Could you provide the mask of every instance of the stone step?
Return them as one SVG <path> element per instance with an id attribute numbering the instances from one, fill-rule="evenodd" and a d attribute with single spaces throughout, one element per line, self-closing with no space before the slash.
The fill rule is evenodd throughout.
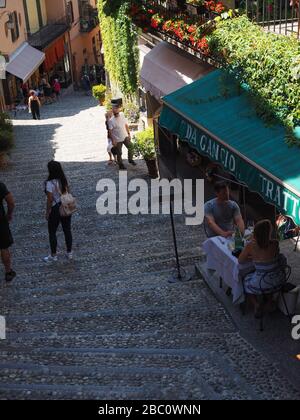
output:
<path id="1" fill-rule="evenodd" d="M 27 389 L 28 384 L 37 386 L 42 385 L 71 386 L 77 383 L 85 387 L 102 386 L 113 388 L 122 386 L 124 390 L 132 388 L 143 388 L 145 398 L 150 397 L 154 390 L 156 397 L 162 398 L 166 390 L 173 391 L 173 398 L 177 399 L 184 395 L 189 399 L 197 399 L 204 393 L 207 399 L 245 399 L 253 397 L 253 393 L 249 395 L 240 387 L 236 376 L 234 381 L 228 376 L 228 372 L 218 372 L 218 382 L 216 386 L 214 369 L 219 366 L 212 366 L 202 360 L 198 367 L 185 367 L 179 368 L 175 365 L 171 367 L 147 367 L 133 366 L 127 367 L 90 366 L 86 367 L 53 365 L 41 366 L 22 363 L 0 364 L 2 375 L 0 383 L 0 390 L 15 384 Z M 181 380 L 183 385 L 179 391 L 175 384 Z M 214 384 L 213 388 L 210 384 Z"/>
<path id="2" fill-rule="evenodd" d="M 89 291 L 76 293 L 73 288 L 71 293 L 56 294 L 53 296 L 47 294 L 42 297 L 32 296 L 25 298 L 21 295 L 14 294 L 13 298 L 16 306 L 12 307 L 10 299 L 4 300 L 2 314 L 6 316 L 11 315 L 17 315 L 35 313 L 41 314 L 46 313 L 59 313 L 64 312 L 67 307 L 69 311 L 75 310 L 84 312 L 103 309 L 111 309 L 116 307 L 125 309 L 133 305 L 138 306 L 153 307 L 166 305 L 175 306 L 178 301 L 178 293 L 180 292 L 178 288 L 167 286 L 164 288 L 157 286 L 154 290 L 153 286 L 147 290 L 134 288 L 134 290 L 128 289 L 122 292 L 116 288 L 114 290 L 103 290 L 103 286 L 95 288 L 93 292 Z M 198 302 L 204 305 L 208 297 L 199 295 L 199 286 L 198 282 L 194 282 L 195 287 L 191 287 L 191 283 L 182 287 L 183 296 L 182 304 L 195 304 Z"/>
<path id="3" fill-rule="evenodd" d="M 50 385 L 53 379 L 59 386 L 65 384 L 71 385 L 73 380 L 78 383 L 90 386 L 99 380 L 103 386 L 105 381 L 110 381 L 112 387 L 124 382 L 124 386 L 146 386 L 146 382 L 157 383 L 157 390 L 162 386 L 166 389 L 178 380 L 177 375 L 182 378 L 181 390 L 195 400 L 195 388 L 206 392 L 206 398 L 221 399 L 268 399 L 276 398 L 273 388 L 274 381 L 279 381 L 282 387 L 279 391 L 282 396 L 299 397 L 299 392 L 288 385 L 276 368 L 268 363 L 248 345 L 236 336 L 227 337 L 227 345 L 236 344 L 231 356 L 224 348 L 225 337 L 222 337 L 221 351 L 213 348 L 211 343 L 203 347 L 195 349 L 155 349 L 147 348 L 133 349 L 129 348 L 109 349 L 102 348 L 88 349 L 81 348 L 73 349 L 22 349 L 22 353 L 12 355 L 11 350 L 0 352 L 2 362 L 0 366 L 2 374 L 1 382 L 10 385 L 23 383 L 25 390 L 28 383 L 36 385 L 38 383 Z M 247 350 L 248 357 L 239 367 L 234 357 L 236 352 Z M 47 354 L 48 364 L 44 366 L 42 356 Z M 255 371 L 258 362 L 261 366 L 260 371 Z"/>
<path id="4" fill-rule="evenodd" d="M 225 331 L 229 332 L 233 330 L 232 324 L 230 319 L 220 304 L 208 309 L 198 304 L 179 304 L 173 307 L 167 306 L 153 307 L 137 306 L 133 309 L 114 309 L 98 310 L 91 312 L 78 312 L 74 311 L 52 314 L 46 313 L 44 314 L 34 313 L 34 315 L 11 316 L 7 317 L 7 326 L 9 331 L 14 332 L 45 332 L 52 333 L 56 332 L 67 333 L 74 331 L 78 332 L 93 331 L 97 334 L 107 331 L 113 332 L 120 331 L 124 332 L 159 331 L 162 333 L 166 331 L 197 331 L 197 324 L 203 325 L 202 331 L 207 331 L 211 330 L 212 326 L 217 324 L 218 331 Z"/>
<path id="5" fill-rule="evenodd" d="M 0 387 L 0 400 L 77 400 L 96 400 L 101 401 L 118 400 L 122 401 L 127 400 L 143 400 L 145 395 L 148 394 L 150 400 L 158 399 L 164 395 L 165 400 L 171 399 L 172 390 L 161 390 L 161 393 L 157 390 L 142 387 L 132 388 L 124 386 L 117 386 L 112 388 L 111 386 L 89 386 L 85 385 L 83 386 L 75 384 L 71 385 L 67 385 L 29 384 L 3 384 Z M 199 399 L 202 400 L 206 396 L 202 395 Z"/>

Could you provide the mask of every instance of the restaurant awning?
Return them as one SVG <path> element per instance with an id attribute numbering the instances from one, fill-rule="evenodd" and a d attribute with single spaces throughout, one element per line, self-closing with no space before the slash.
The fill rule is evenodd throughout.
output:
<path id="1" fill-rule="evenodd" d="M 257 115 L 254 104 L 246 90 L 241 88 L 234 79 L 220 70 L 216 70 L 203 78 L 162 99 L 164 106 L 159 120 L 160 125 L 186 141 L 200 153 L 221 164 L 224 170 L 235 176 L 237 180 L 247 185 L 249 189 L 258 193 L 263 197 L 265 201 L 274 205 L 283 213 L 291 217 L 300 225 L 300 148 L 289 148 L 285 142 L 285 128 L 279 125 L 267 126 Z"/>
<path id="2" fill-rule="evenodd" d="M 32 74 L 38 69 L 45 59 L 45 54 L 42 52 L 32 47 L 28 43 L 24 42 L 10 57 L 9 62 L 6 67 L 6 71 L 16 76 L 25 82 L 29 79 Z"/>
<path id="3" fill-rule="evenodd" d="M 183 52 L 179 53 L 177 48 L 166 42 L 162 42 L 155 46 L 149 53 L 144 56 L 140 77 L 141 83 L 145 88 L 149 92 L 158 99 L 175 91 L 189 84 L 212 71 L 213 67 L 205 63 L 199 63 L 185 56 Z M 142 45 L 140 48 L 144 48 Z"/>

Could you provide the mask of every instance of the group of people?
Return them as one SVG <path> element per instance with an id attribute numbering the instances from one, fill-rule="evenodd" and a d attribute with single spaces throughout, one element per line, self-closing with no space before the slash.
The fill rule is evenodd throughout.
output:
<path id="1" fill-rule="evenodd" d="M 46 263 L 56 262 L 58 260 L 57 251 L 58 242 L 57 241 L 57 231 L 60 224 L 63 230 L 67 251 L 66 256 L 67 260 L 73 260 L 73 255 L 72 251 L 73 243 L 73 239 L 71 225 L 72 215 L 62 216 L 60 209 L 62 205 L 62 195 L 70 191 L 70 187 L 66 176 L 60 163 L 55 161 L 48 162 L 48 176 L 45 182 L 44 189 L 47 198 L 46 203 L 46 209 L 45 216 L 48 226 L 49 240 L 51 253 L 42 260 Z M 15 207 L 15 201 L 12 193 L 7 188 L 5 184 L 0 182 L 0 246 L 1 258 L 5 271 L 5 279 L 8 284 L 16 277 L 16 273 L 13 269 L 12 264 L 12 259 L 10 249 L 14 242 L 10 227 L 13 220 L 13 215 Z"/>
<path id="2" fill-rule="evenodd" d="M 122 113 L 120 105 L 113 105 L 112 110 L 106 113 L 106 124 L 108 144 L 107 150 L 109 155 L 109 164 L 117 163 L 120 170 L 126 170 L 122 157 L 122 153 L 123 145 L 128 149 L 128 160 L 131 165 L 136 166 L 136 164 L 133 158 L 133 153 L 131 147 L 131 136 L 128 122 L 123 112 Z"/>
<path id="3" fill-rule="evenodd" d="M 244 290 L 246 295 L 249 295 L 257 313 L 259 314 L 260 308 L 260 304 L 256 298 L 255 295 L 267 294 L 281 285 L 285 280 L 284 270 L 279 269 L 283 262 L 278 240 L 274 236 L 274 231 L 273 226 L 270 220 L 261 220 L 255 225 L 252 238 L 242 251 L 238 258 L 240 264 L 253 262 L 253 269 L 244 277 Z M 228 184 L 224 182 L 217 182 L 215 185 L 216 198 L 210 201 L 205 204 L 205 224 L 208 237 L 221 236 L 225 238 L 229 238 L 233 236 L 235 228 L 237 226 L 243 236 L 245 232 L 245 224 L 238 204 L 230 199 L 230 192 Z"/>
<path id="4" fill-rule="evenodd" d="M 29 112 L 31 113 L 34 120 L 40 119 L 40 109 L 42 105 L 42 99 L 44 104 L 50 104 L 58 100 L 61 94 L 62 89 L 61 84 L 57 78 L 53 80 L 52 87 L 45 77 L 43 78 L 39 87 L 35 87 L 30 90 L 28 83 L 23 83 L 21 87 L 23 98 L 25 105 L 28 105 Z"/>

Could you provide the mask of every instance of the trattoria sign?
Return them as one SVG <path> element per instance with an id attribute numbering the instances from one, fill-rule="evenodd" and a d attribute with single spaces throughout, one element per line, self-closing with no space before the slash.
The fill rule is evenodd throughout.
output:
<path id="1" fill-rule="evenodd" d="M 263 197 L 265 201 L 276 206 L 285 215 L 291 216 L 298 225 L 300 225 L 300 197 L 284 185 L 274 179 L 266 173 L 260 168 L 251 163 L 247 158 L 233 151 L 222 143 L 206 134 L 206 133 L 165 106 L 160 119 L 160 124 L 178 135 L 180 139 L 186 141 L 203 155 L 207 156 L 213 161 L 221 164 L 225 171 L 233 175 L 238 181 L 247 185 L 249 189 L 258 193 Z"/>

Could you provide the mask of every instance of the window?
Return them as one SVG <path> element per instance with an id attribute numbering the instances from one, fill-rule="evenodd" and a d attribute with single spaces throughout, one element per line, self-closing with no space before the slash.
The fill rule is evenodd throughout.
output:
<path id="1" fill-rule="evenodd" d="M 14 42 L 18 39 L 20 34 L 19 30 L 18 15 L 16 11 L 11 14 L 10 21 L 9 25 L 11 25 L 11 29 L 12 41 Z"/>
<path id="2" fill-rule="evenodd" d="M 73 24 L 74 22 L 74 12 L 73 5 L 72 1 L 69 1 L 67 5 L 67 14 L 69 22 L 69 23 Z"/>

